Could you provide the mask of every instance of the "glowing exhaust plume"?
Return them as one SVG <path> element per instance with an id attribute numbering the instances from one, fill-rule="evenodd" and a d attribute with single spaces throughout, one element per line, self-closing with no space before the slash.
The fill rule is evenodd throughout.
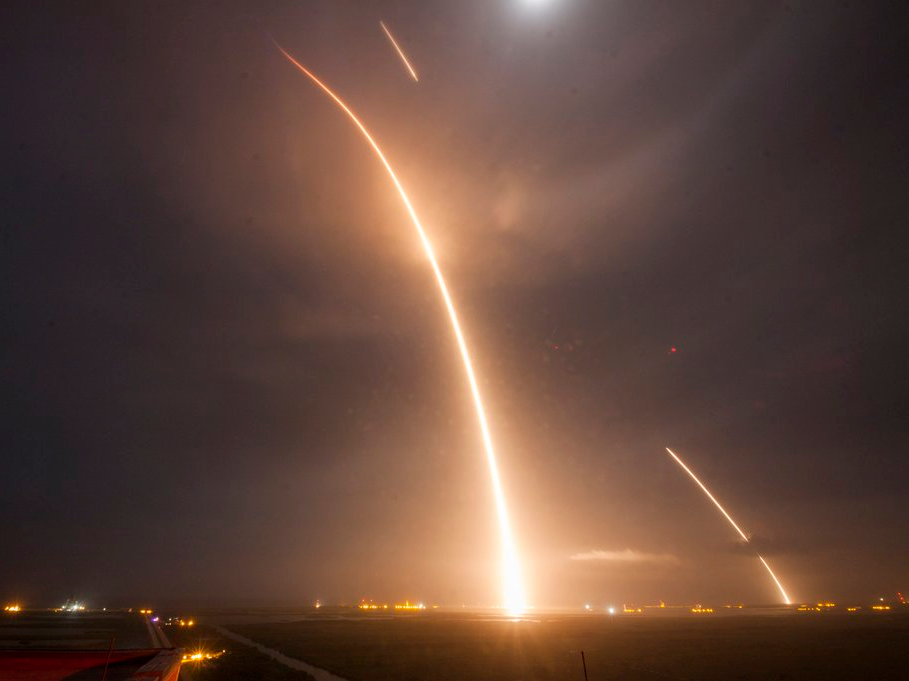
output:
<path id="1" fill-rule="evenodd" d="M 667 447 L 666 450 L 697 484 L 723 515 L 746 543 L 750 543 L 748 536 L 743 532 L 717 500 L 706 487 L 677 455 L 672 450 Z M 764 558 L 758 554 L 759 559 L 775 583 L 786 604 L 792 604 L 782 585 Z"/>
<path id="2" fill-rule="evenodd" d="M 380 25 L 384 32 L 395 49 L 414 80 L 418 82 L 418 77 L 415 71 L 407 59 L 403 51 L 399 46 L 390 31 L 386 26 L 383 21 L 380 21 Z"/>
<path id="3" fill-rule="evenodd" d="M 476 411 L 491 477 L 501 537 L 503 556 L 504 604 L 509 611 L 520 612 L 526 608 L 526 603 L 519 560 L 510 529 L 505 498 L 501 483 L 493 445 L 480 393 L 466 344 L 453 303 L 430 242 L 404 189 L 382 151 L 366 128 L 347 105 L 327 86 L 272 39 L 274 43 L 286 59 L 309 78 L 330 97 L 349 117 L 363 135 L 385 168 L 410 216 L 431 266 L 448 313 L 463 363 Z"/>

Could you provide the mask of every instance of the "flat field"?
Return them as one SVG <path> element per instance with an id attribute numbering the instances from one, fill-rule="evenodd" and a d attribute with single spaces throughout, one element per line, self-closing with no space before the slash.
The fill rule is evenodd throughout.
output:
<path id="1" fill-rule="evenodd" d="M 121 611 L 57 612 L 49 610 L 33 610 L 16 613 L 0 613 L 0 649 L 6 650 L 39 649 L 58 649 L 107 650 L 113 637 L 115 649 L 148 649 L 152 644 L 143 617 L 138 614 Z"/>
<path id="2" fill-rule="evenodd" d="M 790 679 L 806 680 L 909 679 L 909 614 L 799 614 L 673 617 L 543 616 L 517 621 L 489 617 L 433 612 L 410 617 L 376 618 L 369 617 L 313 618 L 293 622 L 228 625 L 230 629 L 272 648 L 353 681 L 392 679 L 399 681 L 434 680 L 543 681 L 584 680 L 580 651 L 584 650 L 589 681 L 652 679 L 745 680 Z"/>
<path id="3" fill-rule="evenodd" d="M 214 660 L 184 663 L 180 673 L 180 681 L 246 681 L 253 679 L 260 681 L 313 681 L 312 677 L 303 672 L 288 668 L 260 653 L 254 649 L 222 636 L 211 627 L 203 626 L 190 628 L 169 627 L 167 633 L 174 645 L 183 649 L 184 653 L 226 651 Z"/>

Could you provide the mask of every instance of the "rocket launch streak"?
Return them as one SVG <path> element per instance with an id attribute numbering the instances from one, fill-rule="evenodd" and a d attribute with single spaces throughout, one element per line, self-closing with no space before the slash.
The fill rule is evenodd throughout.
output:
<path id="1" fill-rule="evenodd" d="M 728 521 L 746 543 L 750 543 L 748 537 L 734 521 L 718 501 L 706 487 L 679 457 L 670 449 L 666 446 L 666 450 L 688 475 L 692 478 Z M 768 572 L 775 583 L 786 604 L 792 604 L 782 585 L 764 558 L 758 554 L 759 559 Z"/>
<path id="2" fill-rule="evenodd" d="M 365 138 L 385 168 L 397 191 L 413 223 L 433 271 L 450 320 L 460 353 L 475 407 L 490 473 L 496 506 L 503 554 L 504 605 L 510 612 L 520 612 L 526 608 L 526 603 L 519 560 L 510 528 L 505 498 L 501 483 L 493 445 L 481 396 L 467 347 L 450 294 L 430 242 L 405 191 L 384 154 L 369 132 L 352 111 L 332 90 L 301 64 L 272 38 L 273 42 L 287 60 L 309 78 L 331 98 L 348 116 Z"/>

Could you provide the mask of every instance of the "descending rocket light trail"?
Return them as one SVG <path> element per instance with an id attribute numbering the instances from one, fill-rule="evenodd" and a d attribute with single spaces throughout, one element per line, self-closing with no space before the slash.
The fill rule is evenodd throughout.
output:
<path id="1" fill-rule="evenodd" d="M 273 42 L 287 60 L 303 73 L 328 95 L 348 116 L 363 135 L 383 165 L 396 188 L 416 230 L 433 271 L 450 320 L 460 353 L 472 396 L 482 436 L 493 489 L 501 538 L 503 557 L 503 586 L 504 606 L 511 612 L 518 613 L 527 608 L 520 565 L 509 522 L 505 498 L 501 483 L 492 440 L 480 392 L 464 337 L 458 319 L 455 308 L 429 239 L 403 187 L 381 149 L 367 129 L 338 95 L 301 64 L 272 38 Z"/>
<path id="2" fill-rule="evenodd" d="M 706 487 L 679 457 L 670 449 L 666 446 L 666 450 L 690 477 L 694 480 L 742 538 L 746 543 L 750 543 L 749 538 L 734 521 L 718 501 Z M 757 556 L 775 583 L 786 604 L 792 604 L 782 585 L 764 558 L 759 554 Z"/>
<path id="3" fill-rule="evenodd" d="M 384 32 L 395 49 L 406 67 L 415 81 L 419 82 L 418 76 L 406 57 L 403 51 L 399 46 L 390 31 L 386 26 L 383 21 L 379 21 L 380 25 Z"/>

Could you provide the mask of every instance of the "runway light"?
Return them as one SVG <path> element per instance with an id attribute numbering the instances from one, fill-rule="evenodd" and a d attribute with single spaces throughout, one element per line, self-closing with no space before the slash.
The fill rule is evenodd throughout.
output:
<path id="1" fill-rule="evenodd" d="M 368 602 L 364 600 L 358 606 L 359 609 L 364 610 L 378 610 L 382 609 L 387 610 L 389 605 L 385 604 L 377 604 L 373 602 Z"/>
<path id="2" fill-rule="evenodd" d="M 425 605 L 422 603 L 412 604 L 408 602 L 410 601 L 406 601 L 402 604 L 394 604 L 394 610 L 416 611 L 421 610 L 425 610 Z"/>
<path id="3" fill-rule="evenodd" d="M 607 610 L 610 615 L 614 615 L 615 613 L 615 609 L 613 606 L 609 606 Z"/>
<path id="4" fill-rule="evenodd" d="M 200 662 L 215 659 L 226 653 L 226 649 L 219 652 L 213 652 L 198 650 L 191 653 L 184 653 L 181 661 L 185 663 L 188 662 Z"/>
<path id="5" fill-rule="evenodd" d="M 16 604 L 13 604 L 5 606 L 4 610 L 7 612 L 19 612 L 21 609 L 20 605 Z"/>

